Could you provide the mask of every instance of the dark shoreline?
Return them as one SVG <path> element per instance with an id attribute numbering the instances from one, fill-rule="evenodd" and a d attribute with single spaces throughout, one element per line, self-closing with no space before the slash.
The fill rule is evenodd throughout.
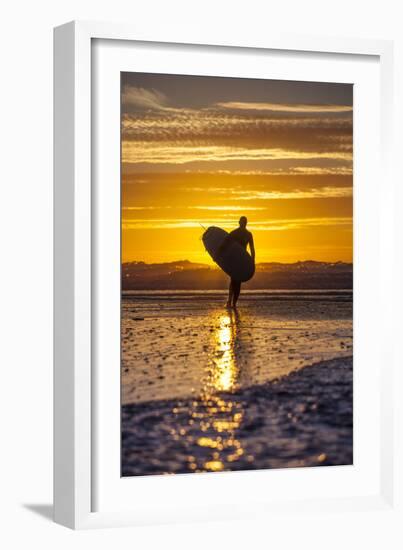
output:
<path id="1" fill-rule="evenodd" d="M 322 362 L 307 366 L 280 379 L 228 393 L 218 394 L 206 400 L 187 399 L 154 401 L 122 406 L 122 476 L 174 473 L 189 473 L 193 471 L 229 470 L 241 470 L 353 464 L 353 362 L 351 356 Z M 222 437 L 233 443 L 237 442 L 237 455 L 230 449 L 225 447 L 218 452 L 214 446 L 220 433 L 213 426 L 229 425 L 229 408 L 233 416 L 235 410 L 242 420 L 232 429 L 224 430 Z M 218 410 L 216 403 L 224 403 L 222 415 Z M 193 422 L 193 416 L 201 417 L 200 421 Z M 217 468 L 210 467 L 215 463 Z"/>
<path id="2" fill-rule="evenodd" d="M 295 290 L 283 289 L 285 290 L 265 291 L 254 290 L 248 292 L 247 290 L 242 292 L 242 301 L 245 303 L 256 301 L 266 301 L 270 302 L 275 301 L 313 301 L 353 302 L 353 296 L 352 290 L 347 289 L 333 290 L 335 289 L 317 290 Z M 131 302 L 141 300 L 152 301 L 190 300 L 194 298 L 201 301 L 221 300 L 227 296 L 227 289 L 221 290 L 214 289 L 209 291 L 185 290 L 180 292 L 172 290 L 171 291 L 155 290 L 148 292 L 140 290 L 130 290 L 122 291 L 122 298 Z"/>

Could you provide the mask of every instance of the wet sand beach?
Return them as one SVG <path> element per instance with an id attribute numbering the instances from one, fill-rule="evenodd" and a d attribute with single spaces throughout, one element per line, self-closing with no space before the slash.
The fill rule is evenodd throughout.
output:
<path id="1" fill-rule="evenodd" d="M 122 475 L 137 475 L 346 464 L 352 464 L 352 291 L 250 291 L 243 294 L 237 312 L 224 308 L 225 293 L 180 291 L 150 292 L 124 292 L 122 303 Z"/>

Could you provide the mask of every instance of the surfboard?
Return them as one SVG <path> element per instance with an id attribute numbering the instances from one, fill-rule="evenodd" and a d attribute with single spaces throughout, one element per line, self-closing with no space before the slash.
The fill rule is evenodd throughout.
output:
<path id="1" fill-rule="evenodd" d="M 240 282 L 245 282 L 249 280 L 253 277 L 255 270 L 255 266 L 251 256 L 238 242 L 234 241 L 230 242 L 220 254 L 218 254 L 220 247 L 228 235 L 226 231 L 218 227 L 211 226 L 203 233 L 202 240 L 206 250 L 216 264 L 228 275 L 233 279 Z"/>

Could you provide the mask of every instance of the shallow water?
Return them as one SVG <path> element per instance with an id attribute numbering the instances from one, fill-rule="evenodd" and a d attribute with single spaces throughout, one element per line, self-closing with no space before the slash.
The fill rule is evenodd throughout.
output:
<path id="1" fill-rule="evenodd" d="M 122 475 L 136 475 L 341 464 L 350 464 L 352 459 L 352 296 L 350 291 L 256 292 L 243 293 L 238 312 L 224 308 L 225 294 L 218 292 L 133 292 L 124 294 L 122 305 Z M 308 366 L 320 362 L 318 366 Z"/>
<path id="2" fill-rule="evenodd" d="M 225 309 L 225 293 L 170 292 L 128 293 L 124 295 L 122 306 L 122 402 L 126 404 L 144 401 L 185 397 L 218 391 L 230 391 L 262 383 L 287 374 L 306 365 L 333 358 L 352 355 L 352 304 L 350 291 L 252 292 L 241 295 L 238 311 Z"/>

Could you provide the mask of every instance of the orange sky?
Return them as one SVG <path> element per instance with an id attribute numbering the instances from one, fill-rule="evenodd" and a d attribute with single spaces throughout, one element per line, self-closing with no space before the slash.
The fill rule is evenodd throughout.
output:
<path id="1" fill-rule="evenodd" d="M 201 241 L 202 226 L 216 225 L 228 230 L 234 229 L 241 214 L 248 216 L 248 227 L 254 234 L 257 262 L 272 261 L 290 262 L 299 260 L 352 261 L 352 87 L 348 85 L 142 74 L 122 72 L 122 261 L 160 262 L 186 259 L 199 262 L 211 263 Z"/>

